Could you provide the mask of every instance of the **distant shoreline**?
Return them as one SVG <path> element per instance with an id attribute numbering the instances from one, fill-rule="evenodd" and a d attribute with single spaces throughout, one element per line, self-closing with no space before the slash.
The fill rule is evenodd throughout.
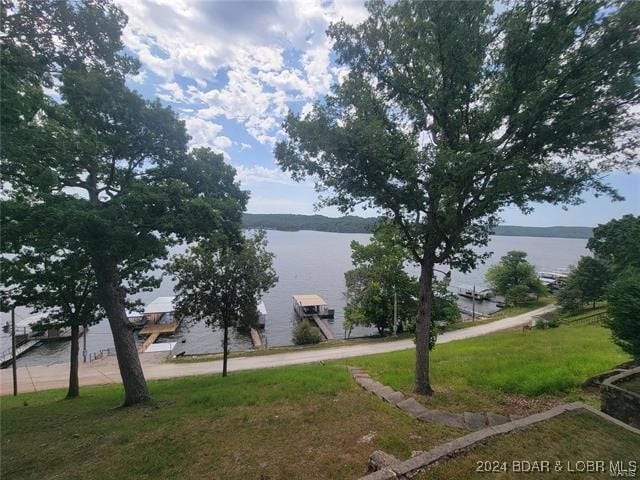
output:
<path id="1" fill-rule="evenodd" d="M 288 231 L 299 231 L 304 230 L 339 233 L 372 233 L 379 218 L 373 217 L 344 216 L 336 218 L 319 215 L 273 214 L 251 214 L 245 213 L 243 217 L 243 227 L 250 229 L 261 228 L 273 230 Z M 523 236 L 532 237 L 555 238 L 587 239 L 591 237 L 593 228 L 589 227 L 558 226 L 546 227 L 528 227 L 522 226 L 500 225 L 494 230 L 493 235 L 506 236 Z"/>

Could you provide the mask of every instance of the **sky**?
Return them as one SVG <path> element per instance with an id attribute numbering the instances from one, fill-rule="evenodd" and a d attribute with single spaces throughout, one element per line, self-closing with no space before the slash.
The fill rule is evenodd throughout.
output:
<path id="1" fill-rule="evenodd" d="M 226 160 L 235 167 L 243 187 L 251 191 L 248 212 L 340 215 L 334 208 L 314 209 L 318 199 L 311 182 L 296 183 L 276 165 L 273 153 L 274 144 L 283 137 L 281 124 L 288 111 L 305 112 L 347 72 L 334 62 L 330 42 L 324 33 L 330 23 L 342 19 L 356 24 L 367 16 L 362 2 L 349 0 L 301 1 L 118 0 L 130 20 L 123 34 L 126 50 L 141 60 L 142 67 L 138 75 L 129 79 L 129 85 L 147 98 L 157 98 L 177 111 L 185 122 L 194 146 L 207 146 L 224 154 Z M 512 208 L 505 210 L 501 216 L 506 224 L 536 226 L 569 225 L 593 226 L 628 213 L 640 214 L 640 171 L 629 175 L 618 172 L 609 175 L 609 180 L 627 200 L 616 203 L 587 194 L 583 205 L 565 210 L 558 206 L 538 205 L 533 214 L 525 215 Z M 376 212 L 357 210 L 356 214 L 369 216 Z"/>

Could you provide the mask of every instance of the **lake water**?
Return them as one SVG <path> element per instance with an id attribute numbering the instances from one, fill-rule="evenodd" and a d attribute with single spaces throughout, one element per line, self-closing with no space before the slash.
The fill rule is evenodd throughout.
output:
<path id="1" fill-rule="evenodd" d="M 353 239 L 365 243 L 369 241 L 369 234 L 347 234 L 307 231 L 292 232 L 268 231 L 269 250 L 275 254 L 274 266 L 279 279 L 278 283 L 263 299 L 268 313 L 264 336 L 268 346 L 290 345 L 292 330 L 296 322 L 292 307 L 292 294 L 316 293 L 324 298 L 331 308 L 335 308 L 335 319 L 329 321 L 330 326 L 337 338 L 344 336 L 342 324 L 345 301 L 344 272 L 351 268 L 350 243 Z M 487 263 L 470 273 L 452 272 L 451 289 L 457 292 L 457 287 L 475 285 L 479 290 L 485 287 L 484 275 L 488 267 L 498 262 L 501 257 L 511 250 L 522 250 L 528 254 L 528 260 L 535 265 L 537 271 L 565 269 L 577 262 L 580 256 L 588 254 L 585 239 L 572 239 L 493 236 L 487 248 L 493 254 Z M 222 334 L 201 324 L 191 325 L 182 325 L 174 338 L 165 340 L 179 342 L 173 353 L 184 351 L 190 354 L 222 351 Z M 63 341 L 40 346 L 30 351 L 18 360 L 18 365 L 32 365 L 68 362 L 69 342 Z M 104 321 L 90 328 L 87 337 L 87 349 L 89 353 L 112 347 L 113 343 L 108 323 Z M 136 297 L 148 303 L 157 297 L 173 295 L 173 281 L 165 276 L 159 289 L 153 292 L 144 292 Z M 230 350 L 249 350 L 252 345 L 248 336 L 235 332 L 230 335 Z M 351 337 L 375 334 L 375 329 L 355 328 Z M 0 350 L 10 347 L 9 337 L 4 332 L 0 338 Z M 25 309 L 16 309 L 17 317 L 27 317 L 30 312 Z M 484 302 L 478 304 L 478 310 L 482 311 L 490 305 Z M 8 320 L 8 315 L 2 314 L 2 325 Z"/>

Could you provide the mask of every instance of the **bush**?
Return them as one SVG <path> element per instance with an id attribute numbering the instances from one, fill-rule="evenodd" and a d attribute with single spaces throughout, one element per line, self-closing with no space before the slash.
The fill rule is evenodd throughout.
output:
<path id="1" fill-rule="evenodd" d="M 555 312 L 550 312 L 536 317 L 535 328 L 540 329 L 557 328 L 560 324 L 559 320 Z"/>
<path id="2" fill-rule="evenodd" d="M 318 343 L 322 341 L 322 337 L 321 333 L 318 328 L 312 325 L 310 321 L 305 319 L 300 322 L 293 330 L 293 342 L 297 345 L 314 344 Z"/>
<path id="3" fill-rule="evenodd" d="M 631 268 L 621 274 L 612 287 L 609 292 L 608 299 L 608 312 L 609 316 L 608 327 L 611 329 L 614 340 L 624 351 L 630 354 L 636 359 L 640 359 L 640 270 Z"/>

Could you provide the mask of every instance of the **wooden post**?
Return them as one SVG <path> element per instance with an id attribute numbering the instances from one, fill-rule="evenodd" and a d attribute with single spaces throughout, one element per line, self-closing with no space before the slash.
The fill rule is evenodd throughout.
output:
<path id="1" fill-rule="evenodd" d="M 394 285 L 394 316 L 393 333 L 395 337 L 397 334 L 397 295 L 396 290 Z"/>
<path id="2" fill-rule="evenodd" d="M 475 320 L 475 315 L 476 297 L 476 292 L 475 283 L 473 287 L 472 298 L 472 322 L 476 321 Z"/>
<path id="3" fill-rule="evenodd" d="M 87 361 L 87 342 L 86 344 L 87 327 L 85 323 L 83 326 L 83 363 L 86 363 Z"/>
<path id="4" fill-rule="evenodd" d="M 15 309 L 12 309 L 11 313 L 12 333 L 12 362 L 13 384 L 13 395 L 17 397 L 17 377 L 16 354 L 16 337 L 15 314 Z"/>

